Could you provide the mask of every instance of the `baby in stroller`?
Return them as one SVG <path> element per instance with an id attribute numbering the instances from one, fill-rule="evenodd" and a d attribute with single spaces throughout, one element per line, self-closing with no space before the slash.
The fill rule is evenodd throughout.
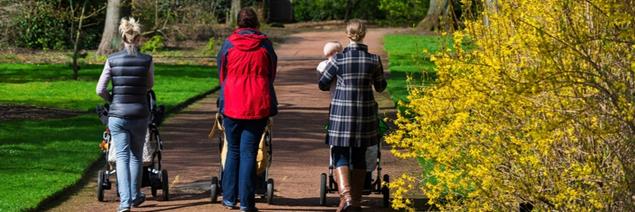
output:
<path id="1" fill-rule="evenodd" d="M 155 93 L 149 90 L 148 97 L 150 116 L 143 151 L 143 173 L 141 186 L 146 187 L 150 186 L 153 197 L 158 198 L 157 190 L 162 190 L 161 200 L 169 200 L 168 175 L 167 170 L 161 169 L 161 153 L 163 149 L 163 145 L 158 128 L 164 118 L 164 106 L 157 106 Z M 116 160 L 114 146 L 115 140 L 113 140 L 109 129 L 105 128 L 102 140 L 99 146 L 104 154 L 106 161 L 103 168 L 98 172 L 97 181 L 97 197 L 98 201 L 104 201 L 104 190 L 110 190 L 112 184 L 109 178 L 112 174 L 116 176 Z M 102 123 L 107 126 L 108 122 L 108 115 L 109 105 L 97 106 L 97 112 Z"/>
<path id="2" fill-rule="evenodd" d="M 365 153 L 366 163 L 366 175 L 362 192 L 364 195 L 368 195 L 372 193 L 379 193 L 383 194 L 383 204 L 386 208 L 390 205 L 389 200 L 389 191 L 387 185 L 389 181 L 389 176 L 385 175 L 381 177 L 381 141 L 376 145 L 368 146 Z M 335 166 L 333 161 L 332 152 L 333 147 L 331 145 L 330 150 L 329 170 L 328 179 L 326 173 L 321 173 L 320 205 L 326 205 L 326 193 L 336 192 L 337 190 L 333 173 Z M 325 44 L 323 48 L 324 54 L 328 59 L 321 62 L 316 68 L 320 75 L 324 74 L 325 68 L 327 63 L 332 61 L 333 56 L 342 50 L 342 45 L 336 41 L 330 41 Z M 387 130 L 387 125 L 382 119 L 378 119 L 378 126 L 380 137 L 383 137 Z M 336 85 L 336 81 L 335 78 L 332 82 L 330 92 L 332 98 L 333 98 Z M 324 130 L 328 130 L 328 124 L 324 124 Z M 373 173 L 376 169 L 376 175 L 373 180 Z"/>

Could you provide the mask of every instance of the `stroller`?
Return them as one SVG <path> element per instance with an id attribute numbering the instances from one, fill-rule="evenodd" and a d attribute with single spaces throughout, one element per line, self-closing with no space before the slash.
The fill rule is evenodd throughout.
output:
<path id="1" fill-rule="evenodd" d="M 256 165 L 257 169 L 256 173 L 257 177 L 255 193 L 263 199 L 269 204 L 271 204 L 274 196 L 274 181 L 269 176 L 270 170 L 269 170 L 272 160 L 272 147 L 271 143 L 272 131 L 272 118 L 269 118 L 259 144 Z M 217 135 L 219 143 L 218 142 L 220 157 L 220 163 L 219 176 L 214 176 L 211 178 L 210 195 L 211 202 L 214 203 L 218 202 L 218 196 L 222 194 L 222 179 L 225 160 L 227 153 L 227 142 L 222 123 L 223 116 L 218 112 L 215 117 L 216 119 L 208 136 L 210 140 L 214 141 Z"/>
<path id="2" fill-rule="evenodd" d="M 152 195 L 155 198 L 159 197 L 156 190 L 162 190 L 161 199 L 165 201 L 169 200 L 168 174 L 167 170 L 162 169 L 161 162 L 161 155 L 163 148 L 163 143 L 160 137 L 158 127 L 162 122 L 164 118 L 164 105 L 157 106 L 155 93 L 152 90 L 147 93 L 150 110 L 150 118 L 143 151 L 143 166 L 141 187 L 146 187 L 150 186 Z M 97 197 L 98 201 L 104 201 L 104 190 L 109 190 L 113 187 L 109 176 L 116 175 L 115 162 L 115 153 L 113 142 L 109 129 L 107 127 L 103 134 L 103 138 L 100 147 L 106 159 L 105 167 L 98 171 L 97 182 Z M 97 112 L 102 123 L 107 126 L 108 122 L 108 115 L 109 105 L 97 106 Z"/>
<path id="3" fill-rule="evenodd" d="M 365 155 L 367 167 L 364 185 L 362 192 L 363 195 L 368 195 L 372 193 L 383 195 L 382 207 L 390 207 L 390 196 L 389 189 L 387 185 L 390 180 L 388 174 L 381 175 L 382 168 L 381 163 L 381 155 L 382 143 L 380 139 L 377 145 L 369 146 L 366 151 Z M 332 146 L 329 146 L 329 160 L 328 177 L 326 173 L 321 173 L 320 178 L 320 195 L 319 204 L 323 206 L 326 205 L 326 193 L 334 193 L 338 191 L 338 188 L 335 181 L 333 173 L 334 173 L 334 163 L 332 155 Z M 388 128 L 386 124 L 382 119 L 378 119 L 380 135 L 382 136 L 386 134 Z M 374 179 L 372 171 L 376 171 Z"/>

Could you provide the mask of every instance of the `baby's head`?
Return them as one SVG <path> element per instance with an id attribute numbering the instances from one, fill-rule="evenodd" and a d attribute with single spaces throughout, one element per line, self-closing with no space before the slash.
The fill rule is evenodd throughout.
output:
<path id="1" fill-rule="evenodd" d="M 328 41 L 324 46 L 324 50 L 323 48 L 324 54 L 324 56 L 329 57 L 329 58 L 333 56 L 337 53 L 341 51 L 342 51 L 342 45 L 337 41 Z"/>

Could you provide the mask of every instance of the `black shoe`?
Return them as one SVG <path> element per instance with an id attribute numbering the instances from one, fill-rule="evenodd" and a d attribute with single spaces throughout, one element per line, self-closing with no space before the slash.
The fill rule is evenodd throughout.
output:
<path id="1" fill-rule="evenodd" d="M 239 211 L 244 212 L 258 212 L 259 210 L 258 209 L 254 207 L 255 208 L 247 209 L 242 209 Z"/>
<path id="2" fill-rule="evenodd" d="M 132 207 L 138 207 L 143 203 L 144 203 L 146 199 L 145 196 L 146 195 L 141 195 L 141 196 L 134 200 L 132 205 L 134 206 Z"/>

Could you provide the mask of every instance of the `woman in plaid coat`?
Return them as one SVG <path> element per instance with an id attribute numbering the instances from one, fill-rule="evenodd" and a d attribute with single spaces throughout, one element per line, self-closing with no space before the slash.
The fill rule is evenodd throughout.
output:
<path id="1" fill-rule="evenodd" d="M 366 171 L 365 153 L 367 147 L 378 143 L 379 138 L 377 113 L 378 109 L 373 94 L 373 86 L 376 91 L 381 92 L 386 88 L 387 83 L 383 75 L 383 67 L 379 56 L 369 53 L 366 45 L 362 43 L 366 33 L 366 26 L 360 20 L 353 20 L 348 23 L 346 31 L 350 43 L 341 54 L 336 54 L 333 60 L 329 61 L 319 82 L 319 88 L 325 91 L 335 89 L 335 94 L 331 101 L 327 143 L 333 146 L 332 151 L 333 160 L 335 165 L 335 176 L 340 196 L 338 211 L 356 211 L 361 210 L 361 193 Z M 336 81 L 336 88 L 330 87 L 332 80 Z"/>

